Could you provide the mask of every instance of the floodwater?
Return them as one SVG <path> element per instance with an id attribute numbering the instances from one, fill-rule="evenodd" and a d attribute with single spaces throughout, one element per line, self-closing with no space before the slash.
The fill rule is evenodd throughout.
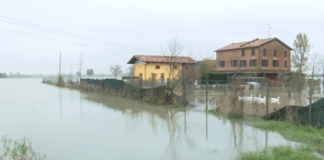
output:
<path id="1" fill-rule="evenodd" d="M 260 130 L 242 123 L 229 120 L 225 118 L 208 115 L 197 107 L 192 107 L 177 109 L 172 109 L 162 106 L 156 106 L 124 98 L 93 93 L 81 93 L 80 91 L 57 87 L 40 83 L 42 79 L 0 79 L 0 105 L 1 109 L 0 116 L 1 136 L 5 135 L 9 138 L 18 139 L 25 137 L 31 141 L 36 150 L 47 155 L 47 159 L 62 160 L 87 160 L 91 159 L 102 160 L 110 159 L 127 160 L 131 159 L 152 160 L 166 160 L 227 159 L 236 159 L 240 151 L 257 151 L 268 147 L 280 145 L 295 144 L 286 140 L 277 133 Z"/>
<path id="2" fill-rule="evenodd" d="M 302 90 L 298 92 L 291 87 L 279 86 L 281 87 L 270 87 L 269 92 L 269 104 L 268 109 L 269 113 L 273 112 L 281 108 L 289 105 L 298 106 L 304 106 L 309 105 L 309 97 L 307 87 Z M 267 94 L 265 88 L 261 88 L 260 90 L 251 91 L 251 90 L 241 92 L 237 92 L 237 96 L 241 97 L 248 96 L 248 97 L 252 96 L 254 98 L 249 101 L 245 99 L 238 100 L 237 106 L 242 105 L 244 114 L 250 116 L 257 116 L 261 117 L 266 115 L 266 103 L 265 98 Z M 229 113 L 232 109 L 234 96 L 234 92 L 233 88 L 227 89 L 227 93 L 224 87 L 220 87 L 214 88 L 211 87 L 207 89 L 208 93 L 208 109 L 214 109 L 218 108 L 220 112 L 225 113 Z M 206 107 L 206 88 L 195 89 L 194 94 L 195 96 L 189 100 L 191 104 L 194 104 L 202 109 Z M 315 90 L 312 96 L 312 103 L 324 97 L 323 83 L 318 84 L 320 85 L 314 86 Z M 259 101 L 258 99 L 259 95 L 264 101 Z M 271 98 L 275 98 L 279 100 L 276 101 L 272 101 Z M 319 77 L 318 79 L 321 79 L 321 83 L 323 78 Z"/>

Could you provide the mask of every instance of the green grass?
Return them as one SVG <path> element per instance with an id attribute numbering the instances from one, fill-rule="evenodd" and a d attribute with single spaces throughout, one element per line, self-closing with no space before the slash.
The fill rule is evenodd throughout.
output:
<path id="1" fill-rule="evenodd" d="M 315 155 L 310 147 L 306 146 L 298 146 L 295 148 L 290 147 L 292 146 L 279 146 L 268 149 L 265 149 L 260 152 L 252 153 L 254 152 L 246 152 L 241 154 L 240 159 L 243 160 L 321 160 L 321 158 Z"/>
<path id="2" fill-rule="evenodd" d="M 241 113 L 240 113 L 236 111 L 232 111 L 228 114 L 228 118 L 231 119 L 243 119 L 244 118 Z"/>
<path id="3" fill-rule="evenodd" d="M 210 114 L 212 114 L 216 116 L 222 115 L 220 113 L 215 110 L 207 110 L 206 112 Z"/>
<path id="4" fill-rule="evenodd" d="M 257 120 L 252 120 L 251 123 L 252 125 L 259 128 L 268 130 L 275 131 L 279 133 L 284 137 L 289 140 L 291 140 L 308 144 L 311 148 L 318 152 L 322 154 L 324 153 L 324 129 L 318 129 L 315 127 L 307 125 L 295 124 L 291 122 L 287 121 L 265 121 L 261 119 L 255 119 Z"/>

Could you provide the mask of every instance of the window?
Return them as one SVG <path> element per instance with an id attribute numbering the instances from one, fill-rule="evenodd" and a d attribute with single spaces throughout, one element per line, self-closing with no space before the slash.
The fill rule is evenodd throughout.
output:
<path id="1" fill-rule="evenodd" d="M 160 65 L 156 65 L 155 68 L 156 69 L 160 69 Z"/>
<path id="2" fill-rule="evenodd" d="M 255 56 L 255 48 L 252 48 L 251 51 L 252 56 Z"/>
<path id="3" fill-rule="evenodd" d="M 287 67 L 287 61 L 284 61 L 284 67 Z"/>
<path id="4" fill-rule="evenodd" d="M 155 73 L 151 73 L 151 79 L 154 80 L 155 80 L 156 76 L 156 74 Z"/>
<path id="5" fill-rule="evenodd" d="M 164 73 L 161 73 L 161 79 L 164 80 Z"/>
<path id="6" fill-rule="evenodd" d="M 246 56 L 245 55 L 245 52 L 243 48 L 242 50 L 242 57 Z"/>
<path id="7" fill-rule="evenodd" d="M 256 66 L 256 59 L 251 59 L 250 62 L 250 66 Z"/>
<path id="8" fill-rule="evenodd" d="M 268 66 L 268 60 L 262 60 L 262 66 L 266 66 L 264 67 Z"/>
<path id="9" fill-rule="evenodd" d="M 241 60 L 240 63 L 241 68 L 242 67 L 246 67 L 246 60 Z"/>
<path id="10" fill-rule="evenodd" d="M 225 65 L 225 61 L 219 61 L 219 65 L 220 67 L 224 67 Z"/>
<path id="11" fill-rule="evenodd" d="M 266 56 L 266 49 L 264 47 L 263 52 L 263 56 Z"/>
<path id="12" fill-rule="evenodd" d="M 284 57 L 287 57 L 287 51 L 285 49 L 284 53 Z"/>
<path id="13" fill-rule="evenodd" d="M 277 57 L 277 51 L 278 50 L 274 49 L 274 57 Z"/>
<path id="14" fill-rule="evenodd" d="M 273 67 L 278 67 L 279 65 L 278 60 L 273 60 Z"/>
<path id="15" fill-rule="evenodd" d="M 237 66 L 237 60 L 231 60 L 231 66 Z"/>
<path id="16" fill-rule="evenodd" d="M 142 73 L 139 74 L 139 79 L 142 79 Z"/>
<path id="17" fill-rule="evenodd" d="M 174 64 L 173 69 L 177 69 L 177 66 L 175 65 Z"/>

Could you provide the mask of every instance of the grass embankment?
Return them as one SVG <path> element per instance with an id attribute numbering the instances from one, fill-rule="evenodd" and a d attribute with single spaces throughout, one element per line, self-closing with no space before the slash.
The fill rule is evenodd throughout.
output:
<path id="1" fill-rule="evenodd" d="M 309 146 L 312 150 L 316 151 L 321 154 L 324 155 L 324 128 L 320 129 L 315 126 L 307 125 L 303 125 L 299 123 L 293 122 L 287 120 L 283 121 L 274 121 L 270 120 L 266 121 L 260 118 L 255 119 L 243 118 L 244 121 L 247 122 L 255 127 L 262 129 L 278 132 L 280 134 L 285 138 L 288 140 L 304 143 Z M 206 112 L 217 116 L 221 114 L 214 110 L 210 110 Z M 232 118 L 229 114 L 227 118 Z"/>
<path id="2" fill-rule="evenodd" d="M 268 130 L 275 131 L 279 133 L 285 138 L 289 140 L 300 142 L 308 144 L 311 148 L 318 152 L 322 154 L 324 154 L 324 129 L 319 129 L 316 127 L 308 125 L 303 125 L 296 123 L 291 122 L 286 120 L 287 121 L 266 121 L 261 119 L 251 120 L 251 124 L 256 127 L 259 128 Z"/>
<path id="3" fill-rule="evenodd" d="M 214 110 L 208 110 L 206 111 L 208 114 L 212 114 L 216 116 L 218 116 L 222 114 Z"/>
<path id="4" fill-rule="evenodd" d="M 321 158 L 313 154 L 313 150 L 308 146 L 298 146 L 294 148 L 290 146 L 276 146 L 278 147 L 273 147 L 269 149 L 265 149 L 260 152 L 248 152 L 242 153 L 240 159 L 245 160 L 321 160 Z"/>

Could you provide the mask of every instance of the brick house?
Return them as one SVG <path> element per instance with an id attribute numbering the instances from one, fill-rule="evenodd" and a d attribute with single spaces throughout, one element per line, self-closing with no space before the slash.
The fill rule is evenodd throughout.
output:
<path id="1" fill-rule="evenodd" d="M 279 72 L 290 72 L 291 66 L 291 50 L 293 49 L 281 41 L 277 38 L 258 39 L 258 38 L 251 41 L 235 43 L 230 44 L 217 50 L 215 50 L 216 54 L 216 72 L 239 73 L 244 73 L 253 72 L 256 67 L 260 68 L 260 73 L 273 73 L 275 74 Z"/>

